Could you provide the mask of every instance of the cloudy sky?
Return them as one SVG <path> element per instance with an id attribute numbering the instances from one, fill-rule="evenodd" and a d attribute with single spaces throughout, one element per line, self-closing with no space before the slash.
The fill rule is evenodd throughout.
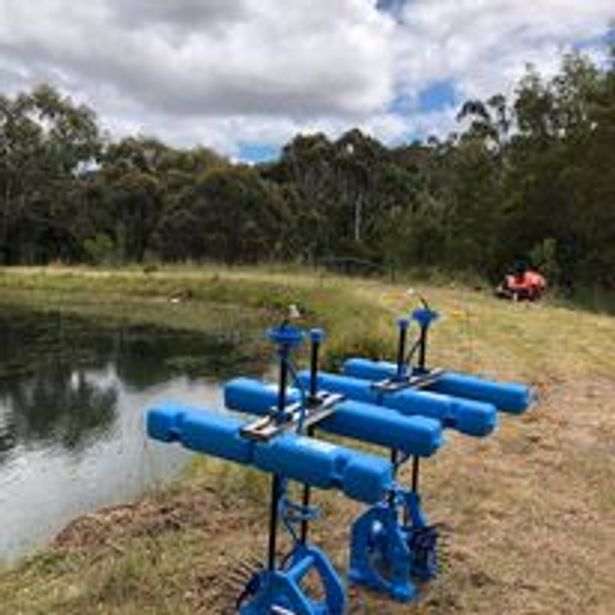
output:
<path id="1" fill-rule="evenodd" d="M 156 136 L 178 145 L 204 144 L 233 157 L 255 161 L 272 155 L 296 133 L 322 130 L 333 136 L 357 125 L 387 143 L 397 143 L 434 133 L 443 134 L 453 127 L 456 106 L 467 98 L 509 91 L 529 61 L 547 74 L 555 71 L 562 49 L 579 48 L 599 59 L 609 21 L 615 16 L 614 0 L 84 0 L 0 0 L 0 92 L 10 94 L 46 81 L 96 109 L 105 128 L 113 134 L 139 133 Z"/>

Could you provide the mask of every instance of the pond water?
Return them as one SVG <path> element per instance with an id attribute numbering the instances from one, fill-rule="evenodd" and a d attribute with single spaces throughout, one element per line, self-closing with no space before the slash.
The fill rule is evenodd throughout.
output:
<path id="1" fill-rule="evenodd" d="M 99 326 L 73 316 L 35 313 L 0 308 L 0 560 L 8 561 L 44 545 L 73 518 L 98 508 L 132 500 L 147 489 L 170 479 L 181 471 L 189 455 L 180 448 L 149 441 L 144 433 L 144 409 L 161 399 L 175 399 L 212 408 L 221 407 L 220 380 L 254 367 L 242 353 L 236 338 L 230 333 L 202 334 L 143 326 Z"/>

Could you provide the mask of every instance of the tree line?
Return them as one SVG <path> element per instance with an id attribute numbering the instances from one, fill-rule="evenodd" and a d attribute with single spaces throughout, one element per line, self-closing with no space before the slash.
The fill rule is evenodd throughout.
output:
<path id="1" fill-rule="evenodd" d="M 468 100 L 458 112 L 459 130 L 442 139 L 433 138 L 389 148 L 355 128 L 334 141 L 323 134 L 298 135 L 284 147 L 277 161 L 253 166 L 236 164 L 204 146 L 183 150 L 140 135 L 115 141 L 101 131 L 94 110 L 77 104 L 47 84 L 14 96 L 0 96 L 0 264 L 39 264 L 54 261 L 100 263 L 207 260 L 235 263 L 287 260 L 306 263 L 357 261 L 388 269 L 437 268 L 453 272 L 465 271 L 496 278 L 520 259 L 539 267 L 557 284 L 615 287 L 615 50 L 602 66 L 577 53 L 564 55 L 559 72 L 547 80 L 530 67 L 509 99 L 499 93 L 485 100 Z"/>

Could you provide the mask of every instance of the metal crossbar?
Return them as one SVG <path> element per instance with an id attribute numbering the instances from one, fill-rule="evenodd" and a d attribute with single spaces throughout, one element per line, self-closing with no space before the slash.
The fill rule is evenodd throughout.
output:
<path id="1" fill-rule="evenodd" d="M 302 402 L 296 402 L 286 406 L 281 412 L 274 406 L 268 415 L 258 419 L 244 426 L 240 432 L 243 437 L 259 441 L 267 441 L 285 432 L 296 430 L 302 415 Z M 335 404 L 343 399 L 343 395 L 324 392 L 317 393 L 316 400 L 311 400 L 305 409 L 303 420 L 304 429 L 314 426 L 332 414 L 335 410 Z"/>

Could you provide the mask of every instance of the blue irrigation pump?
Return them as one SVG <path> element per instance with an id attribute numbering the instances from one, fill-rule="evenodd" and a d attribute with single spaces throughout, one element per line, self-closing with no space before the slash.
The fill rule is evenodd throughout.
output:
<path id="1" fill-rule="evenodd" d="M 437 533 L 428 524 L 421 510 L 418 494 L 393 485 L 386 496 L 374 503 L 356 521 L 352 528 L 350 581 L 386 593 L 398 600 L 410 600 L 418 591 L 411 577 L 425 579 L 435 575 L 435 556 Z M 391 448 L 394 473 L 397 467 L 411 456 L 430 456 L 442 445 L 441 426 L 435 419 L 418 416 L 405 416 L 377 405 L 346 400 L 339 395 L 334 398 L 333 412 L 317 424 L 321 429 Z M 259 414 L 266 413 L 273 400 L 271 389 L 257 381 L 239 378 L 225 385 L 225 401 L 228 408 Z M 309 335 L 312 343 L 310 370 L 299 374 L 295 384 L 309 391 L 308 395 L 292 390 L 289 394 L 292 399 L 307 399 L 308 412 L 331 394 L 321 384 L 318 362 L 319 351 L 324 335 L 321 330 L 312 330 Z M 301 543 L 305 543 L 307 535 L 307 518 L 302 523 Z M 305 486 L 302 504 L 309 507 L 309 486 Z M 307 429 L 313 433 L 313 425 Z"/>
<path id="2" fill-rule="evenodd" d="M 277 388 L 246 378 L 237 378 L 225 384 L 224 397 L 227 408 L 257 416 L 249 422 L 237 417 L 197 410 L 174 404 L 160 405 L 148 412 L 147 427 L 149 436 L 165 442 L 179 441 L 189 449 L 257 468 L 272 475 L 268 546 L 266 566 L 241 567 L 251 575 L 236 603 L 240 615 L 342 615 L 347 611 L 344 585 L 324 552 L 308 542 L 309 523 L 320 514 L 311 503 L 311 487 L 339 489 L 347 496 L 368 505 L 351 526 L 349 581 L 387 594 L 397 601 L 410 601 L 418 596 L 418 583 L 432 578 L 438 573 L 438 528 L 429 524 L 422 510 L 419 489 L 419 458 L 432 456 L 444 443 L 443 428 L 452 428 L 470 436 L 483 437 L 491 433 L 497 424 L 497 410 L 522 413 L 534 399 L 530 388 L 426 367 L 428 331 L 438 316 L 421 297 L 422 307 L 396 322 L 399 332 L 396 362 L 372 361 L 360 358 L 346 360 L 343 375 L 320 372 L 319 355 L 325 333 L 320 329 L 310 330 L 310 369 L 297 374 L 291 356 L 307 335 L 287 321 L 267 332 L 275 346 L 279 367 Z M 390 449 L 391 461 L 313 438 L 316 429 Z M 281 560 L 277 555 L 277 533 L 280 520 L 291 536 L 292 548 Z M 324 594 L 319 600 L 308 593 L 303 583 L 310 572 L 318 577 Z M 396 480 L 399 467 L 412 458 L 411 487 L 401 486 Z M 287 496 L 287 482 L 291 479 L 304 485 L 300 503 L 291 502 Z M 408 333 L 412 322 L 418 323 L 418 336 L 408 351 Z"/>

